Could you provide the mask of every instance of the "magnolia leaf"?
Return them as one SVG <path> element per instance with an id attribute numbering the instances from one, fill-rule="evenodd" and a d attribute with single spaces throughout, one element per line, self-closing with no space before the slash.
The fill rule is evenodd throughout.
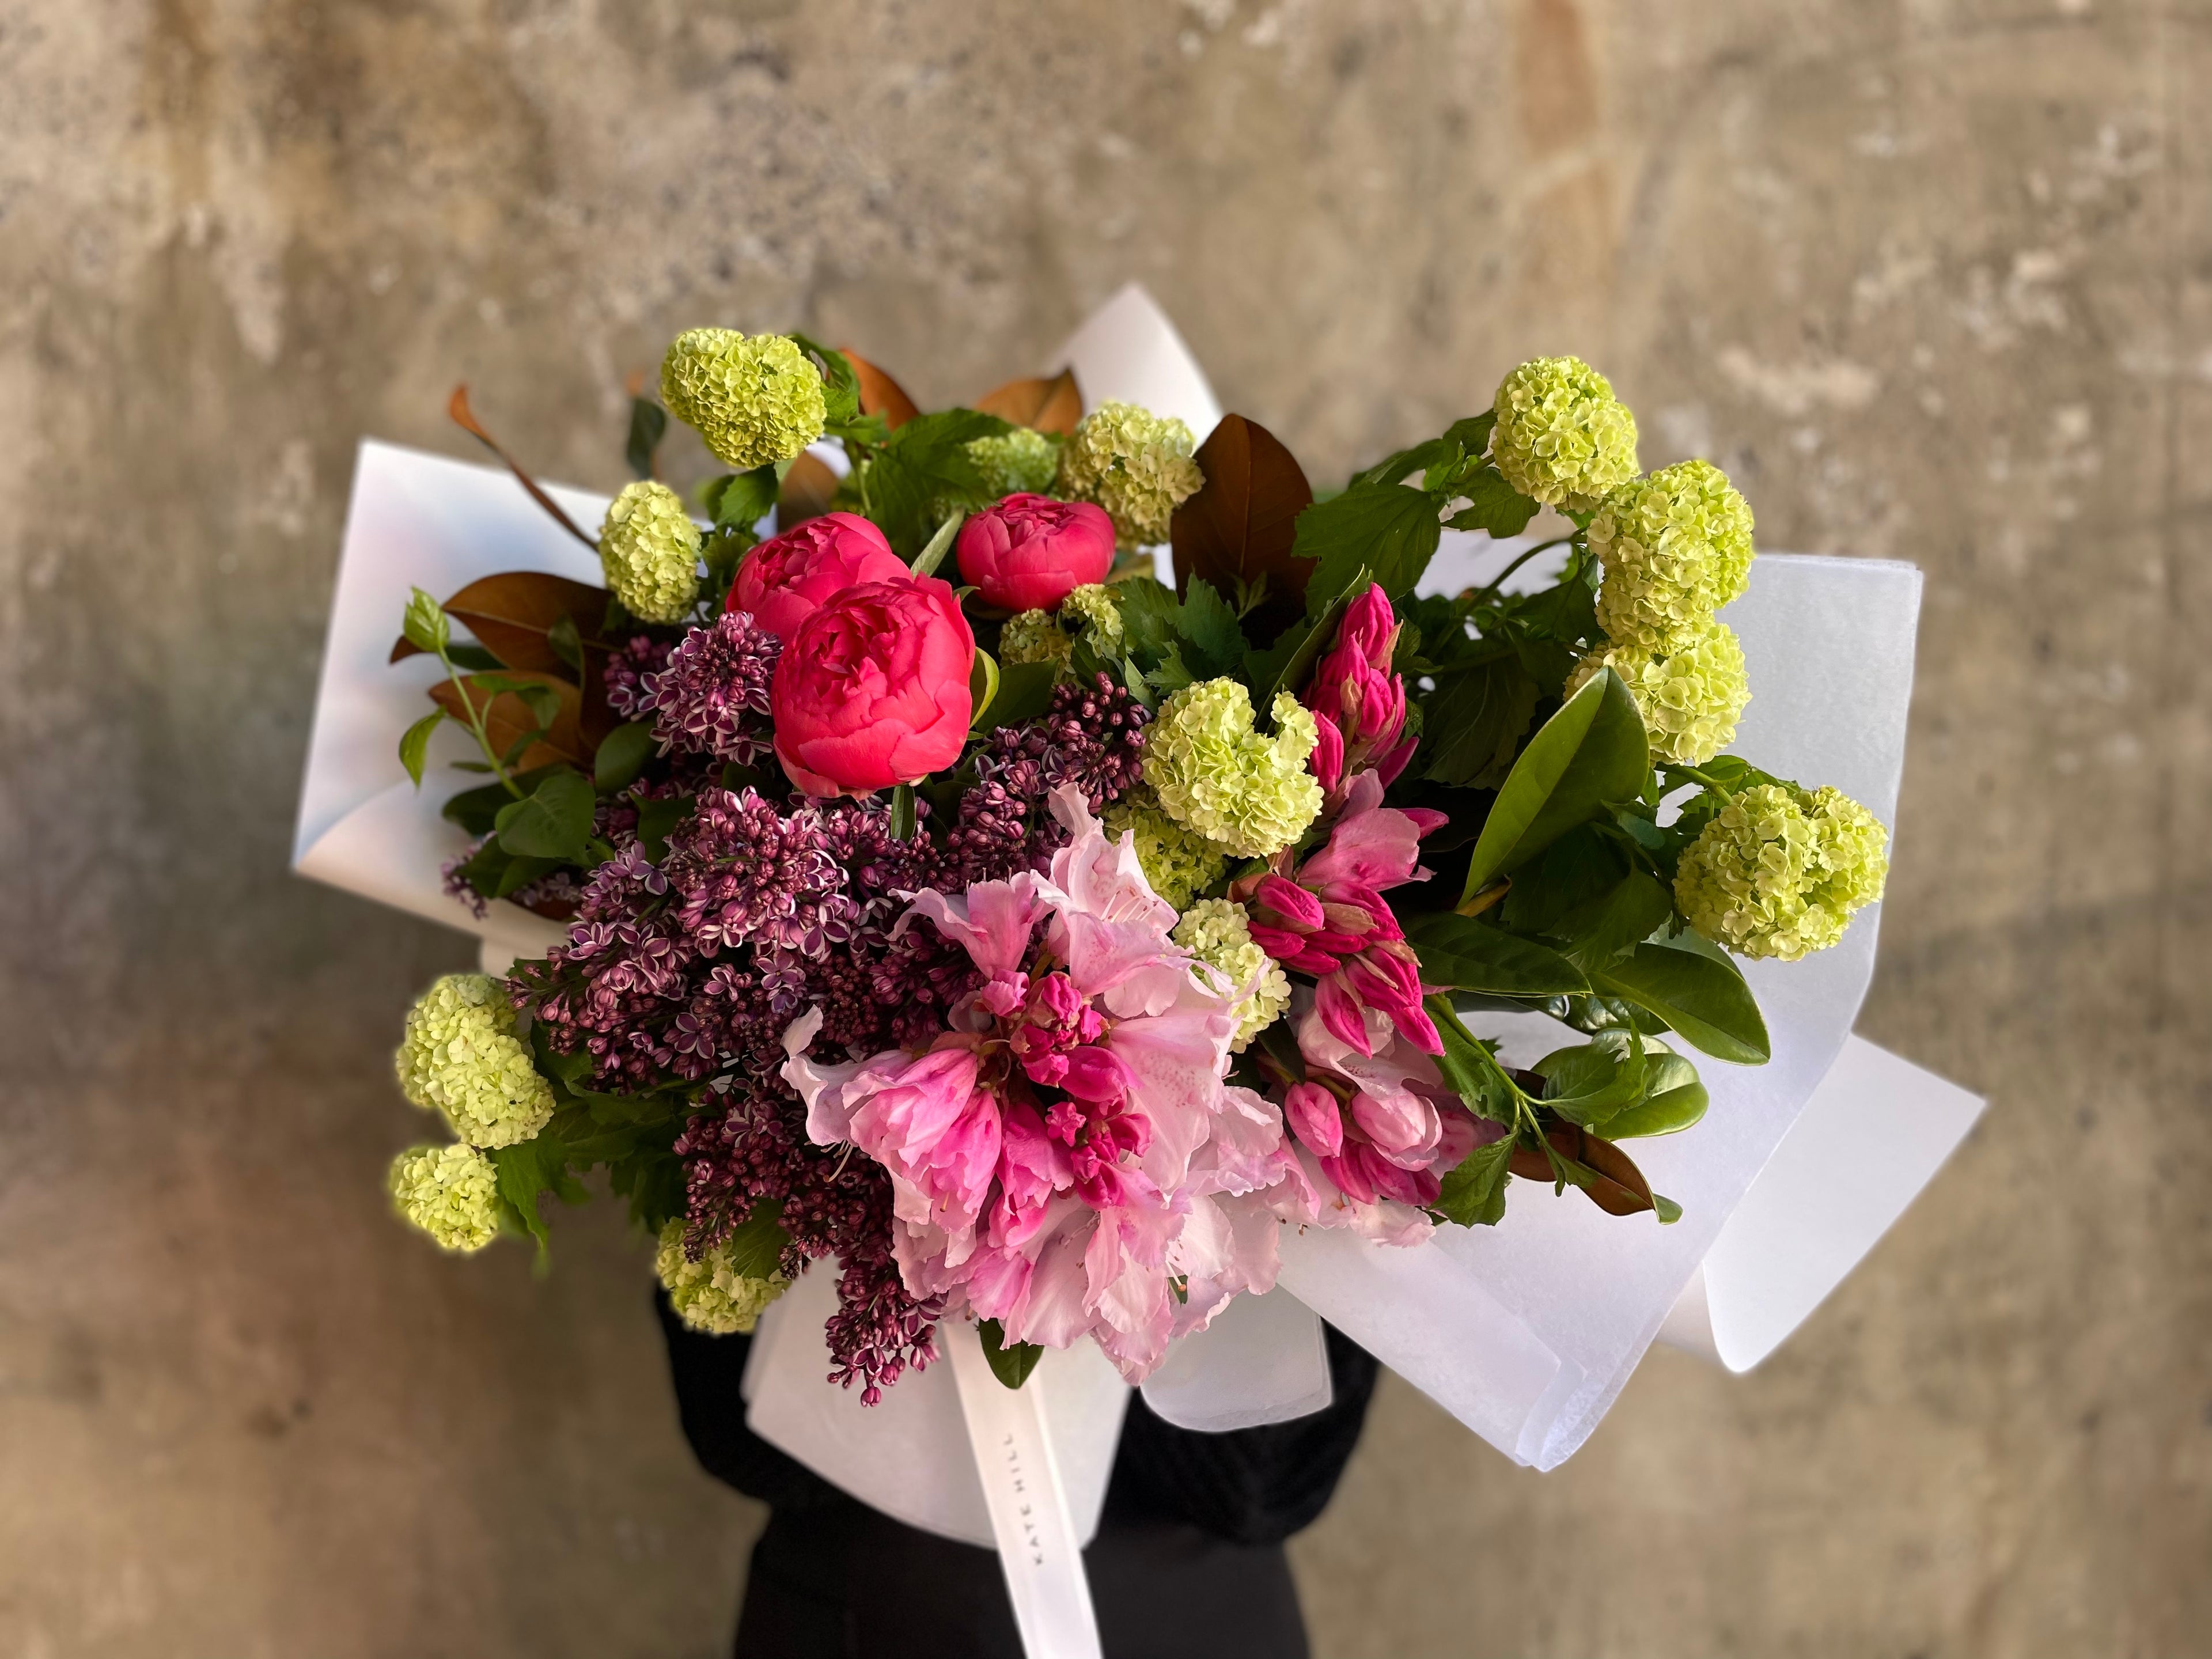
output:
<path id="1" fill-rule="evenodd" d="M 1647 1056 L 1644 1099 L 1616 1113 L 1603 1124 L 1607 1138 L 1615 1140 L 1677 1133 L 1701 1121 L 1710 1104 L 1709 1093 L 1698 1077 L 1694 1066 L 1682 1055 L 1655 1051 Z"/>
<path id="2" fill-rule="evenodd" d="M 1417 952 L 1424 984 L 1498 995 L 1543 996 L 1585 994 L 1589 987 L 1582 971 L 1565 956 L 1478 919 L 1448 911 L 1421 914 L 1402 919 L 1405 936 Z"/>
<path id="3" fill-rule="evenodd" d="M 1656 1207 L 1648 1182 L 1628 1154 L 1612 1144 L 1572 1124 L 1560 1123 L 1547 1128 L 1544 1139 L 1549 1152 L 1523 1143 L 1516 1146 L 1510 1160 L 1511 1173 L 1526 1178 L 1576 1185 L 1600 1208 L 1617 1217 L 1638 1213 Z"/>
<path id="4" fill-rule="evenodd" d="M 1537 854 L 1564 834 L 1616 803 L 1637 799 L 1649 772 L 1648 738 L 1634 700 L 1619 675 L 1608 667 L 1596 675 L 1544 724 L 1525 746 L 1502 787 L 1473 853 L 1461 902 L 1474 896 L 1496 877 Z"/>
<path id="5" fill-rule="evenodd" d="M 825 461 L 811 453 L 802 452 L 792 463 L 782 479 L 775 501 L 778 532 L 787 532 L 809 520 L 830 513 L 840 480 Z"/>
<path id="6" fill-rule="evenodd" d="M 1632 870 L 1601 897 L 1559 918 L 1547 931 L 1566 941 L 1566 952 L 1585 972 L 1593 974 L 1649 937 L 1668 921 L 1674 907 L 1669 890 L 1654 877 L 1640 870 Z"/>
<path id="7" fill-rule="evenodd" d="M 544 673 L 463 677 L 466 697 L 447 679 L 429 688 L 429 695 L 450 716 L 466 725 L 471 704 L 483 719 L 493 752 L 503 753 L 521 736 L 544 730 L 519 757 L 519 765 L 530 769 L 562 761 L 581 763 L 586 751 L 579 727 L 580 691 L 568 681 Z M 516 682 L 548 688 L 553 693 L 555 717 L 548 721 L 539 721 L 520 695 L 500 688 Z"/>
<path id="8" fill-rule="evenodd" d="M 1009 1389 L 1018 1389 L 1023 1386 L 1040 1359 L 1043 1350 L 1041 1345 L 1028 1343 L 1005 1344 L 1002 1325 L 996 1320 L 979 1321 L 976 1328 L 983 1353 L 994 1376 Z"/>
<path id="9" fill-rule="evenodd" d="M 1186 592 L 1194 579 L 1204 580 L 1225 594 L 1264 580 L 1266 593 L 1255 611 L 1255 631 L 1263 637 L 1286 627 L 1302 615 L 1304 593 L 1314 568 L 1311 559 L 1295 556 L 1298 517 L 1313 501 L 1311 486 L 1291 452 L 1264 428 L 1238 414 L 1224 416 L 1195 454 L 1206 482 L 1200 490 L 1175 509 L 1170 532 L 1176 574 Z"/>
<path id="10" fill-rule="evenodd" d="M 1536 1062 L 1533 1069 L 1545 1079 L 1543 1103 L 1547 1110 L 1566 1121 L 1588 1127 L 1603 1124 L 1612 1115 L 1644 1098 L 1648 1060 L 1640 1036 L 1633 1031 L 1607 1030 L 1585 1044 L 1559 1050 Z"/>
<path id="11" fill-rule="evenodd" d="M 856 377 L 860 412 L 863 415 L 882 415 L 887 428 L 894 431 L 921 412 L 903 388 L 887 373 L 848 347 L 838 349 L 850 363 Z"/>
<path id="12" fill-rule="evenodd" d="M 1725 958 L 1648 942 L 1638 944 L 1629 957 L 1591 975 L 1592 986 L 1603 994 L 1628 1001 L 1657 1017 L 1686 1042 L 1717 1058 L 1744 1065 L 1765 1064 L 1771 1056 L 1771 1043 L 1757 1001 L 1739 969 Z"/>
<path id="13" fill-rule="evenodd" d="M 600 636 L 610 596 L 605 589 L 539 572 L 518 571 L 493 574 L 468 584 L 444 603 L 443 612 L 465 627 L 508 669 L 575 678 L 577 670 L 563 659 L 550 635 L 564 617 L 569 620 L 582 645 L 604 653 L 606 647 Z M 389 659 L 395 662 L 429 647 L 416 643 L 411 633 L 395 644 Z"/>
<path id="14" fill-rule="evenodd" d="M 997 416 L 1016 425 L 1051 434 L 1066 435 L 1073 433 L 1083 415 L 1081 397 L 1073 370 L 1065 369 L 1051 379 L 1032 378 L 1009 381 L 976 402 L 974 407 L 981 412 Z"/>

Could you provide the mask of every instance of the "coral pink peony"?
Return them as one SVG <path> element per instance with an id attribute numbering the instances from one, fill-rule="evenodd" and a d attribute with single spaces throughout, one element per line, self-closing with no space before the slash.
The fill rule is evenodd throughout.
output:
<path id="1" fill-rule="evenodd" d="M 737 568 L 724 610 L 749 612 L 759 626 L 787 642 L 807 616 L 842 590 L 856 585 L 906 578 L 908 568 L 875 525 L 855 514 L 836 512 L 812 519 L 751 549 Z"/>
<path id="2" fill-rule="evenodd" d="M 891 785 L 916 781 L 958 760 L 973 714 L 970 678 L 975 652 L 973 635 L 950 585 L 935 578 L 907 579 L 849 586 L 806 617 L 786 643 L 771 685 L 776 752 L 793 785 L 810 796 L 862 795 Z"/>
<path id="3" fill-rule="evenodd" d="M 1091 1334 L 1133 1382 L 1150 1374 L 1175 1336 L 1205 1325 L 1234 1293 L 1273 1286 L 1280 1214 L 1315 1212 L 1320 1193 L 1284 1138 L 1280 1116 L 1258 1094 L 1224 1084 L 1242 993 L 1194 963 L 1169 938 L 1176 915 L 1146 884 L 1129 837 L 1109 844 L 1076 789 L 1062 787 L 1052 808 L 1075 839 L 1054 856 L 1050 872 L 975 884 L 962 896 L 922 891 L 902 927 L 924 920 L 967 953 L 986 981 L 954 1006 L 951 1028 L 922 1055 L 892 1050 L 857 1064 L 821 1066 L 806 1057 L 823 1017 L 811 1010 L 787 1031 L 785 1076 L 808 1105 L 807 1134 L 823 1146 L 848 1141 L 884 1165 L 892 1181 L 896 1258 L 910 1295 L 944 1298 L 948 1312 L 1002 1321 L 1006 1340 L 1064 1346 Z"/>
<path id="4" fill-rule="evenodd" d="M 968 519 L 959 533 L 957 550 L 959 570 L 990 605 L 1018 611 L 1056 609 L 1074 588 L 1103 581 L 1112 566 L 1115 541 L 1112 521 L 1103 509 L 1087 502 L 1058 501 L 1036 494 L 1014 494 Z"/>

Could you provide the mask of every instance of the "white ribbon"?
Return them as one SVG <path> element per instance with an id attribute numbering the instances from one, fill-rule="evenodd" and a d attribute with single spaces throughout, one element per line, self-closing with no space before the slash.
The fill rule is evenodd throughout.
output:
<path id="1" fill-rule="evenodd" d="M 939 1342 L 949 1355 L 1011 1601 L 1028 1659 L 1103 1659 L 1077 1534 L 1047 1422 L 1047 1386 L 1042 1369 L 1018 1389 L 1006 1388 L 991 1370 L 973 1325 L 949 1319 L 939 1327 Z"/>

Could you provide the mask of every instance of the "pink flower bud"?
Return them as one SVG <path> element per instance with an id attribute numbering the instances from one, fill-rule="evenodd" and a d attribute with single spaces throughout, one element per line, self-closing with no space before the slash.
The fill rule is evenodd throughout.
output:
<path id="1" fill-rule="evenodd" d="M 1056 609 L 1075 587 L 1103 581 L 1111 568 L 1115 544 L 1112 520 L 1102 508 L 1087 502 L 1066 502 L 1032 494 L 1014 494 L 967 519 L 957 543 L 957 564 L 964 580 L 977 588 L 986 603 L 1017 611 Z"/>
<path id="2" fill-rule="evenodd" d="M 1294 1133 L 1308 1147 L 1326 1157 L 1334 1157 L 1342 1150 L 1343 1126 L 1340 1107 L 1334 1095 L 1318 1084 L 1306 1082 L 1292 1085 L 1285 1096 L 1284 1112 Z"/>
<path id="3" fill-rule="evenodd" d="M 726 611 L 750 612 L 761 628 L 788 641 L 806 617 L 838 592 L 858 584 L 905 579 L 909 571 L 874 524 L 854 514 L 837 512 L 814 518 L 752 549 L 738 566 L 726 601 Z"/>

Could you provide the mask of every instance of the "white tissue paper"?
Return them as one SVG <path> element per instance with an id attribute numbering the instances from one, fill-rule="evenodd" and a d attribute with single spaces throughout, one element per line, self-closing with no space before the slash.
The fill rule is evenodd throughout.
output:
<path id="1" fill-rule="evenodd" d="M 1878 912 L 1868 910 L 1837 948 L 1796 964 L 1749 963 L 1776 1048 L 1769 1066 L 1743 1069 L 1697 1058 L 1714 1103 L 1696 1130 L 1637 1144 L 1638 1164 L 1686 1212 L 1675 1225 L 1605 1216 L 1584 1200 L 1520 1182 L 1498 1228 L 1449 1229 L 1411 1251 L 1366 1244 L 1344 1232 L 1285 1233 L 1281 1285 L 1267 1297 L 1237 1298 L 1211 1328 L 1180 1342 L 1144 1389 L 1150 1408 L 1183 1427 L 1221 1431 L 1294 1417 L 1327 1404 L 1330 1394 L 1317 1311 L 1516 1462 L 1553 1468 L 1587 1438 L 1655 1336 L 1744 1370 L 1769 1352 L 1871 1248 L 1970 1127 L 1981 1103 L 1849 1034 L 1872 971 Z M 468 844 L 439 814 L 465 741 L 449 727 L 432 743 L 433 780 L 416 793 L 397 759 L 397 738 L 422 711 L 434 661 L 386 662 L 410 586 L 443 595 L 501 569 L 535 569 L 596 582 L 598 564 L 501 471 L 365 441 L 356 476 L 293 855 L 300 873 L 481 936 L 487 963 L 544 952 L 562 930 L 507 904 L 480 922 L 442 893 L 440 865 Z M 1747 593 L 1724 614 L 1742 640 L 1754 692 L 1736 748 L 1770 772 L 1843 787 L 1893 826 L 1920 583 L 1908 565 L 1762 555 Z M 988 1547 L 994 1539 L 950 1364 L 908 1373 L 872 1409 L 825 1380 L 832 1274 L 818 1267 L 766 1313 L 744 1383 L 755 1431 L 866 1503 L 928 1531 Z M 1088 321 L 1042 368 L 1074 368 L 1086 407 L 1120 398 L 1183 418 L 1201 442 L 1221 415 L 1202 372 L 1149 295 L 1131 284 Z M 1094 1533 L 1128 1391 L 1093 1347 L 1048 1355 L 1033 1378 L 1078 1539 Z M 1511 556 L 1515 545 L 1449 532 L 1423 591 L 1455 591 Z M 1541 1016 L 1486 1016 L 1513 1059 L 1534 1059 L 1566 1034 Z M 579 524 L 597 525 L 605 498 L 552 488 Z"/>

